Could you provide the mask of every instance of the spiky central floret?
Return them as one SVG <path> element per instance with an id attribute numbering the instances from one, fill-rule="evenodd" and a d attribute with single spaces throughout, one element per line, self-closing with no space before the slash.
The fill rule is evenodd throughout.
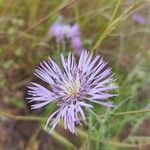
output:
<path id="1" fill-rule="evenodd" d="M 76 81 L 71 81 L 73 82 L 65 82 L 64 88 L 64 92 L 69 96 L 71 97 L 75 97 L 78 96 L 78 95 L 80 91 L 80 83 Z"/>

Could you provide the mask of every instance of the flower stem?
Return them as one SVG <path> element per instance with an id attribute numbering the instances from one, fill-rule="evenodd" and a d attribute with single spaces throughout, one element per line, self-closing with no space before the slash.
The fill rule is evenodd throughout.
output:
<path id="1" fill-rule="evenodd" d="M 112 15 L 106 29 L 105 29 L 103 33 L 92 49 L 91 51 L 93 51 L 100 45 L 102 41 L 109 33 L 109 26 L 110 28 L 112 21 L 113 23 L 114 18 L 116 15 L 118 9 L 121 2 L 121 0 L 118 0 L 118 1 Z"/>
<path id="2" fill-rule="evenodd" d="M 22 120 L 31 121 L 44 121 L 48 118 L 44 117 L 30 116 L 19 116 L 15 115 L 2 111 L 0 111 L 0 116 L 6 117 L 11 119 L 18 120 L 24 121 Z M 146 113 L 150 112 L 150 109 L 143 109 L 139 110 L 135 110 L 123 112 L 114 113 L 111 115 L 116 116 L 120 116 L 132 114 L 145 113 Z M 99 116 L 101 116 L 101 117 L 105 116 L 105 114 Z"/>
<path id="3" fill-rule="evenodd" d="M 0 116 L 6 117 L 12 119 L 17 120 L 19 120 L 23 121 L 21 120 L 32 121 L 43 121 L 47 119 L 44 117 L 30 116 L 21 116 L 13 115 L 9 113 L 2 111 L 0 111 Z"/>
<path id="4" fill-rule="evenodd" d="M 142 109 L 140 110 L 136 110 L 123 112 L 114 113 L 113 115 L 115 116 L 119 116 L 131 114 L 143 113 L 150 112 L 150 109 Z"/>

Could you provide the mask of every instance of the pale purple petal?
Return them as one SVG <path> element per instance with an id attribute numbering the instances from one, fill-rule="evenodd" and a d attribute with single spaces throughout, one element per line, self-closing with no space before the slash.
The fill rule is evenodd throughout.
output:
<path id="1" fill-rule="evenodd" d="M 30 100 L 29 101 L 29 102 L 33 102 L 33 101 L 36 103 L 31 106 L 33 108 L 31 109 L 36 109 L 44 106 L 48 104 L 52 101 L 54 100 L 53 93 L 48 90 L 42 86 L 36 83 L 32 83 L 29 87 L 28 85 L 28 95 L 29 95 L 26 99 Z"/>

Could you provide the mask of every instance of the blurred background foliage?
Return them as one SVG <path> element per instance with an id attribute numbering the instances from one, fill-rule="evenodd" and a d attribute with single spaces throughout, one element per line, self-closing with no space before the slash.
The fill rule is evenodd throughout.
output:
<path id="1" fill-rule="evenodd" d="M 0 0 L 0 134 L 0 149 L 5 150 L 49 150 L 58 149 L 103 150 L 150 150 L 150 98 L 149 96 L 150 74 L 150 5 L 149 0 L 84 0 L 43 0 Z M 118 91 L 119 96 L 112 99 L 116 106 L 114 109 L 106 109 L 100 106 L 95 106 L 93 112 L 87 112 L 87 120 L 83 127 L 78 128 L 78 136 L 72 135 L 63 129 L 61 123 L 52 135 L 42 129 L 45 123 L 45 118 L 55 110 L 55 106 L 51 105 L 44 109 L 36 111 L 30 111 L 30 107 L 25 100 L 26 92 L 26 87 L 30 81 L 37 80 L 33 75 L 34 70 L 41 60 L 45 59 L 49 56 L 59 62 L 59 54 L 66 46 L 60 49 L 53 39 L 48 33 L 49 28 L 60 15 L 66 23 L 76 23 L 80 25 L 82 40 L 85 48 L 92 51 L 97 52 L 107 60 L 115 73 L 119 87 Z M 132 15 L 136 13 L 140 13 L 146 22 L 141 24 L 132 19 Z M 66 56 L 71 49 L 67 47 Z"/>

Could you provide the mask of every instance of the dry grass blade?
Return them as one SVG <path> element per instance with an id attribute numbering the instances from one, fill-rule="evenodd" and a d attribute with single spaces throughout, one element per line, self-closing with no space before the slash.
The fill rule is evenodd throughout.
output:
<path id="1" fill-rule="evenodd" d="M 67 8 L 69 6 L 75 2 L 77 0 L 70 0 L 72 1 L 68 0 L 66 0 L 62 2 L 57 8 L 57 9 L 50 14 L 49 14 L 45 17 L 39 21 L 39 22 L 34 25 L 32 25 L 32 27 L 27 30 L 26 33 L 30 32 L 35 28 L 46 21 L 47 19 L 51 17 L 56 15 L 57 13 L 63 9 Z M 5 47 L 5 49 L 9 48 L 15 41 L 13 41 Z M 20 39 L 22 36 L 22 34 L 20 34 L 17 38 L 16 40 Z"/>
<path id="2" fill-rule="evenodd" d="M 95 44 L 91 50 L 92 51 L 96 51 L 97 47 L 101 45 L 102 41 L 113 31 L 114 31 L 119 24 L 120 23 L 126 19 L 128 17 L 138 10 L 142 8 L 145 4 L 143 0 L 138 1 L 136 4 L 131 5 L 125 12 L 124 12 L 118 17 L 115 19 L 114 18 L 117 11 L 119 7 L 121 1 L 118 1 L 118 2 L 111 18 L 108 24 L 108 25 L 102 34 L 98 39 L 98 40 Z M 134 7 L 135 7 L 136 7 L 135 9 Z M 133 7 L 134 9 L 133 11 Z"/>
<path id="3" fill-rule="evenodd" d="M 45 129 L 46 132 L 50 134 L 51 134 L 52 137 L 67 147 L 72 148 L 73 150 L 77 150 L 79 149 L 68 140 L 63 136 L 59 134 L 59 133 L 54 131 L 50 131 L 50 129 L 46 128 L 48 129 Z"/>

